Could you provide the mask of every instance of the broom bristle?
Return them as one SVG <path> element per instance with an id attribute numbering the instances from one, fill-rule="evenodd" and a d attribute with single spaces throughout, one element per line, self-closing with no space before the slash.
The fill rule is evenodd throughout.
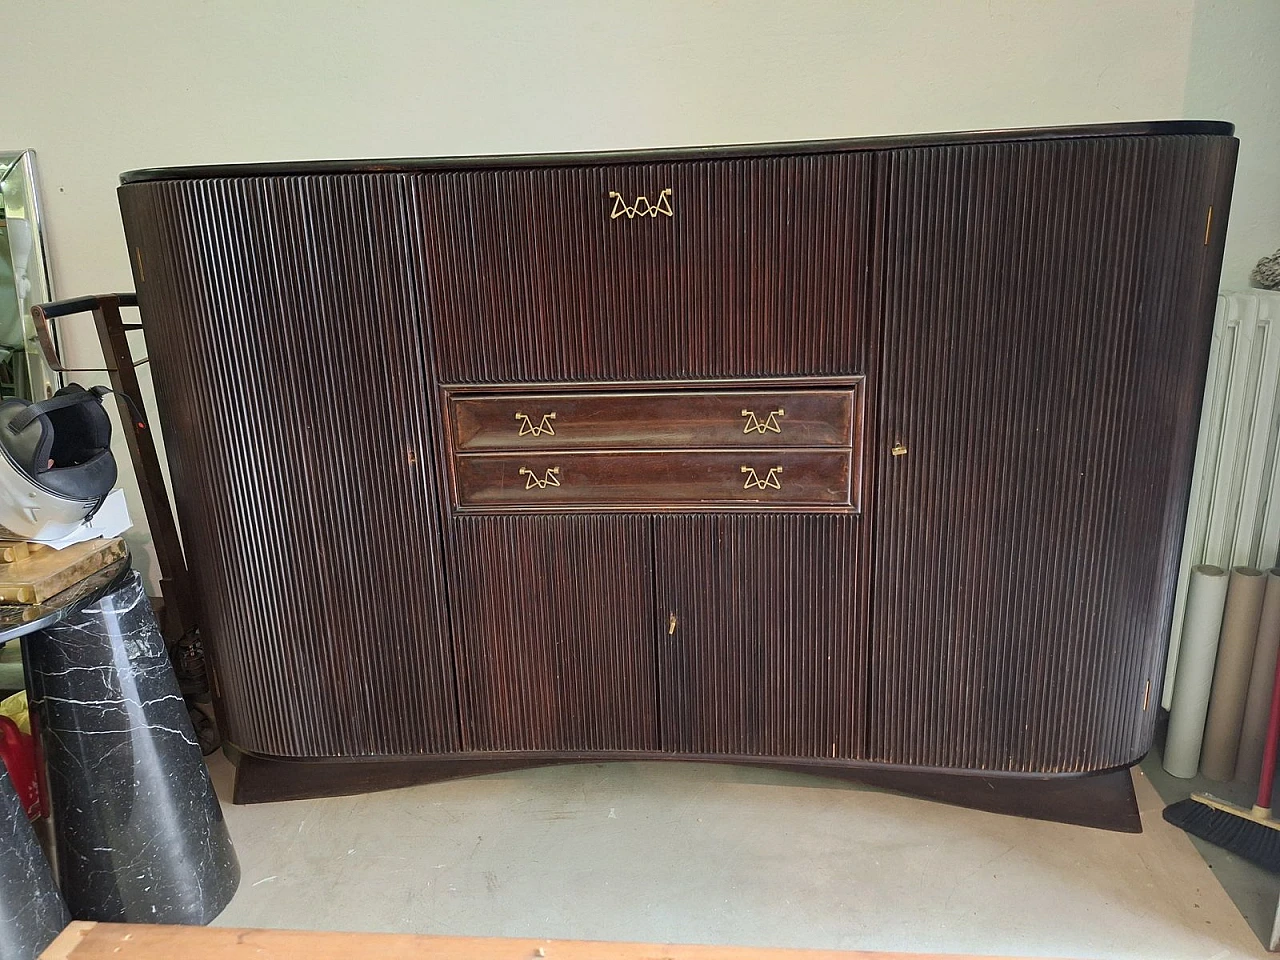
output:
<path id="1" fill-rule="evenodd" d="M 1280 830 L 1202 803 L 1193 798 L 1188 798 L 1164 808 L 1163 816 L 1166 821 L 1207 842 L 1224 849 L 1273 873 L 1280 873 Z"/>

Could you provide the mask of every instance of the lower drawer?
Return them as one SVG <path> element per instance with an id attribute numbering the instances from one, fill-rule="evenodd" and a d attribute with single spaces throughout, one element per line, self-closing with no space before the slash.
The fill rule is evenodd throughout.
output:
<path id="1" fill-rule="evenodd" d="M 660 510 L 805 508 L 858 509 L 851 477 L 851 449 L 790 449 L 786 450 L 609 452 L 537 455 L 497 454 L 459 455 L 453 460 L 456 504 L 461 511 L 488 512 L 551 509 L 647 509 Z"/>

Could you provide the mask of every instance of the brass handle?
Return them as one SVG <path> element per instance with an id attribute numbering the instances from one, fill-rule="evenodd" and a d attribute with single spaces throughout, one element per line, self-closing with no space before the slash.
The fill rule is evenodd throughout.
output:
<path id="1" fill-rule="evenodd" d="M 674 216 L 672 201 L 672 188 L 661 189 L 656 202 L 651 203 L 645 195 L 638 195 L 633 203 L 628 204 L 618 191 L 609 191 L 609 198 L 615 200 L 609 218 L 613 220 L 625 215 L 629 220 L 638 217 L 647 217 L 656 218 L 660 213 L 670 217 Z"/>
<path id="2" fill-rule="evenodd" d="M 760 476 L 755 468 L 744 465 L 740 467 L 740 472 L 747 475 L 742 489 L 781 489 L 780 476 L 784 469 L 781 465 L 769 468 L 764 476 Z"/>
<path id="3" fill-rule="evenodd" d="M 519 475 L 527 477 L 525 489 L 544 489 L 548 487 L 557 487 L 561 486 L 558 476 L 560 472 L 560 467 L 552 467 L 545 470 L 542 476 L 525 467 L 519 467 Z"/>
<path id="4" fill-rule="evenodd" d="M 541 416 L 539 423 L 535 424 L 530 416 L 521 412 L 515 413 L 515 420 L 521 424 L 518 436 L 530 435 L 536 437 L 544 435 L 555 436 L 555 431 L 552 423 L 556 418 L 556 413 L 552 411 Z"/>
<path id="5" fill-rule="evenodd" d="M 777 420 L 785 416 L 785 411 L 783 408 L 768 412 L 766 417 L 762 421 L 753 410 L 743 409 L 740 414 L 746 420 L 742 432 L 746 434 L 754 433 L 761 434 L 766 432 L 781 433 L 781 428 Z"/>

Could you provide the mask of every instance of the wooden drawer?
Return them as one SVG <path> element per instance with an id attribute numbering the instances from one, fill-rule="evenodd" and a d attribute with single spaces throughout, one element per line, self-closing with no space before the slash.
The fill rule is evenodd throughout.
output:
<path id="1" fill-rule="evenodd" d="M 794 507 L 857 508 L 851 449 L 725 450 L 720 452 L 678 451 L 460 455 L 454 459 L 456 499 L 459 509 L 484 512 L 553 509 L 656 509 L 660 510 Z"/>
<path id="2" fill-rule="evenodd" d="M 831 390 L 632 392 L 553 394 L 516 394 L 449 398 L 453 448 L 458 452 L 586 449 L 856 447 L 860 382 L 845 388 Z"/>

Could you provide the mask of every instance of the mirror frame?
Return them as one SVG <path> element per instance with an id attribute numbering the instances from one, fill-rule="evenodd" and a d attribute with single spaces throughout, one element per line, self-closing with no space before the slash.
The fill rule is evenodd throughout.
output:
<path id="1" fill-rule="evenodd" d="M 0 150 L 0 186 L 19 169 L 26 185 L 24 200 L 24 219 L 31 224 L 32 240 L 28 264 L 34 263 L 39 272 L 38 277 L 29 277 L 32 281 L 32 292 L 25 300 L 19 295 L 19 306 L 23 324 L 24 356 L 30 400 L 45 399 L 60 387 L 62 378 L 46 364 L 30 314 L 30 308 L 36 304 L 56 300 L 39 180 L 37 173 L 35 151 L 30 149 Z M 9 256 L 12 262 L 15 254 L 10 240 Z M 4 206 L 3 192 L 0 192 L 0 207 Z"/>

